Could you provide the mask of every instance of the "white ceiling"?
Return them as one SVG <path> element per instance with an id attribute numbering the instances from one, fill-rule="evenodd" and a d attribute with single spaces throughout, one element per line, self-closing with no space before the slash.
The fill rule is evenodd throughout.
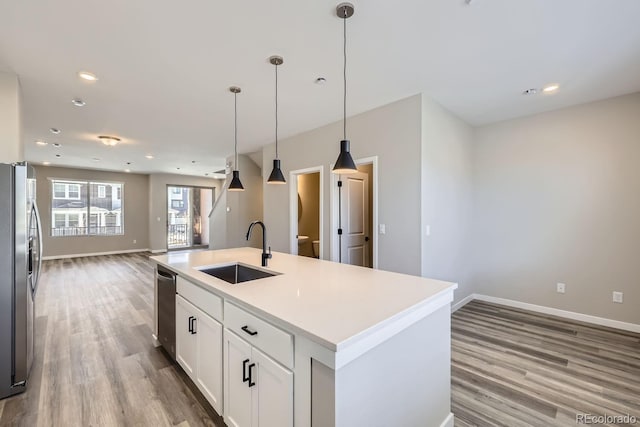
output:
<path id="1" fill-rule="evenodd" d="M 224 158 L 233 152 L 233 95 L 226 91 L 231 84 L 243 87 L 239 99 L 239 151 L 249 153 L 274 140 L 273 67 L 266 59 L 275 53 L 284 56 L 285 63 L 280 68 L 280 136 L 285 137 L 341 119 L 342 21 L 335 16 L 336 0 L 264 0 L 260 1 L 76 0 L 1 0 L 0 5 L 0 68 L 18 73 L 23 91 L 26 156 L 29 161 L 138 172 L 209 173 L 224 167 Z M 349 21 L 349 116 L 423 91 L 469 123 L 480 125 L 640 90 L 640 0 L 474 0 L 469 7 L 464 0 L 373 0 L 355 2 L 356 14 Z M 522 90 L 554 82 L 562 86 L 556 95 L 522 96 Z M 115 134 L 124 140 L 118 147 L 105 147 L 94 138 L 100 134 Z M 100 80 L 92 85 L 77 78 L 80 69 L 96 73 Z M 36 146 L 35 139 L 64 144 L 60 149 Z M 77 96 L 88 104 L 80 109 L 70 103 Z M 327 85 L 313 84 L 317 76 L 327 77 Z M 57 137 L 48 132 L 50 126 L 63 130 Z"/>

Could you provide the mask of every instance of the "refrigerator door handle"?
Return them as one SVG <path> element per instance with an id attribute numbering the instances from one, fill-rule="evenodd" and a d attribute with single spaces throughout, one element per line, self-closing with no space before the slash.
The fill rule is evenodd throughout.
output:
<path id="1" fill-rule="evenodd" d="M 36 226 L 37 231 L 38 251 L 38 266 L 34 281 L 32 293 L 35 298 L 40 278 L 41 271 L 42 265 L 42 253 L 43 249 L 42 234 L 41 221 L 38 208 L 35 199 L 33 202 L 33 208 L 35 216 Z"/>

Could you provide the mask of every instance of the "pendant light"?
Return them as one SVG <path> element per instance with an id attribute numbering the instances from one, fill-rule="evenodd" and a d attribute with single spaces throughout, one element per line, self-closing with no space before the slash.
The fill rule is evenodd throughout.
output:
<path id="1" fill-rule="evenodd" d="M 333 169 L 332 172 L 338 174 L 347 174 L 357 172 L 357 168 L 353 159 L 350 153 L 350 142 L 346 136 L 346 95 L 347 91 L 346 72 L 346 64 L 347 60 L 346 49 L 346 20 L 354 14 L 354 6 L 350 3 L 341 3 L 336 8 L 337 16 L 343 19 L 343 54 L 344 58 L 343 77 L 344 88 L 343 103 L 343 140 L 340 141 L 340 153 Z"/>
<path id="2" fill-rule="evenodd" d="M 275 66 L 275 143 L 276 153 L 275 158 L 273 161 L 273 169 L 267 181 L 268 184 L 286 184 L 285 178 L 281 170 L 281 164 L 278 155 L 278 66 L 283 64 L 283 58 L 279 56 L 271 56 L 268 61 Z"/>
<path id="3" fill-rule="evenodd" d="M 238 162 L 237 137 L 237 94 L 241 92 L 241 88 L 233 86 L 228 89 L 234 94 L 234 130 L 235 128 L 234 137 L 235 142 L 234 149 L 235 157 L 234 168 L 232 174 L 232 180 L 228 188 L 228 191 L 245 191 L 239 177 Z"/>

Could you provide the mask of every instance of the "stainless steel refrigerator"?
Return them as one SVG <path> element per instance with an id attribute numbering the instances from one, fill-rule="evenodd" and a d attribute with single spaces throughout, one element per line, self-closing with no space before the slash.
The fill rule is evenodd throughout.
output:
<path id="1" fill-rule="evenodd" d="M 35 199 L 36 191 L 35 169 L 26 163 L 19 164 L 0 164 L 0 399 L 26 390 L 34 353 L 35 299 L 41 268 L 42 245 L 40 220 Z"/>

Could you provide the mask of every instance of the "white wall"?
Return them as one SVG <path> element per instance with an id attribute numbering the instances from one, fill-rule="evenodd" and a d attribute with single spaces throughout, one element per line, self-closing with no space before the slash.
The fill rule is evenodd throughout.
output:
<path id="1" fill-rule="evenodd" d="M 632 323 L 640 323 L 640 202 L 640 94 L 625 96 L 478 128 L 474 159 L 473 263 L 474 288 L 480 293 Z M 613 290 L 624 291 L 624 303 L 615 305 L 612 301 Z M 556 282 L 566 283 L 566 294 L 556 294 Z"/>
<path id="2" fill-rule="evenodd" d="M 3 72 L 0 72 L 0 163 L 10 163 L 19 162 L 24 160 L 24 144 L 22 140 L 21 105 L 21 94 L 19 82 L 16 75 Z"/>
<path id="3" fill-rule="evenodd" d="M 470 252 L 469 226 L 472 214 L 472 169 L 473 129 L 464 122 L 424 95 L 422 101 L 422 226 L 422 276 L 456 282 L 459 286 L 454 299 L 459 300 L 473 292 L 469 279 L 468 263 Z M 426 235 L 426 226 L 430 227 L 430 236 Z"/>
<path id="4" fill-rule="evenodd" d="M 364 113 L 348 119 L 347 133 L 351 143 L 351 152 L 355 159 L 379 155 L 379 222 L 386 225 L 386 234 L 376 236 L 379 240 L 379 269 L 419 275 L 421 268 L 420 252 L 421 248 L 420 235 L 421 209 L 420 202 L 421 96 L 417 95 Z M 336 161 L 339 151 L 339 142 L 342 138 L 342 122 L 338 122 L 280 141 L 279 151 L 283 172 L 288 179 L 289 171 L 323 165 L 324 169 L 324 243 L 324 258 L 329 259 L 330 243 L 330 164 Z M 288 185 L 264 185 L 264 218 L 269 231 L 270 241 L 274 250 L 289 252 L 289 193 Z M 263 176 L 265 181 L 271 171 L 275 148 L 273 144 L 263 148 Z"/>
<path id="5" fill-rule="evenodd" d="M 214 188 L 215 197 L 217 198 L 221 192 L 222 185 L 222 181 L 210 178 L 170 174 L 160 174 L 149 174 L 149 207 L 148 214 L 149 240 L 149 246 L 152 251 L 162 251 L 167 249 L 167 185 L 188 186 L 196 186 Z M 214 237 L 216 232 L 215 228 L 210 227 L 210 240 Z M 205 219 L 209 212 L 203 213 Z"/>

